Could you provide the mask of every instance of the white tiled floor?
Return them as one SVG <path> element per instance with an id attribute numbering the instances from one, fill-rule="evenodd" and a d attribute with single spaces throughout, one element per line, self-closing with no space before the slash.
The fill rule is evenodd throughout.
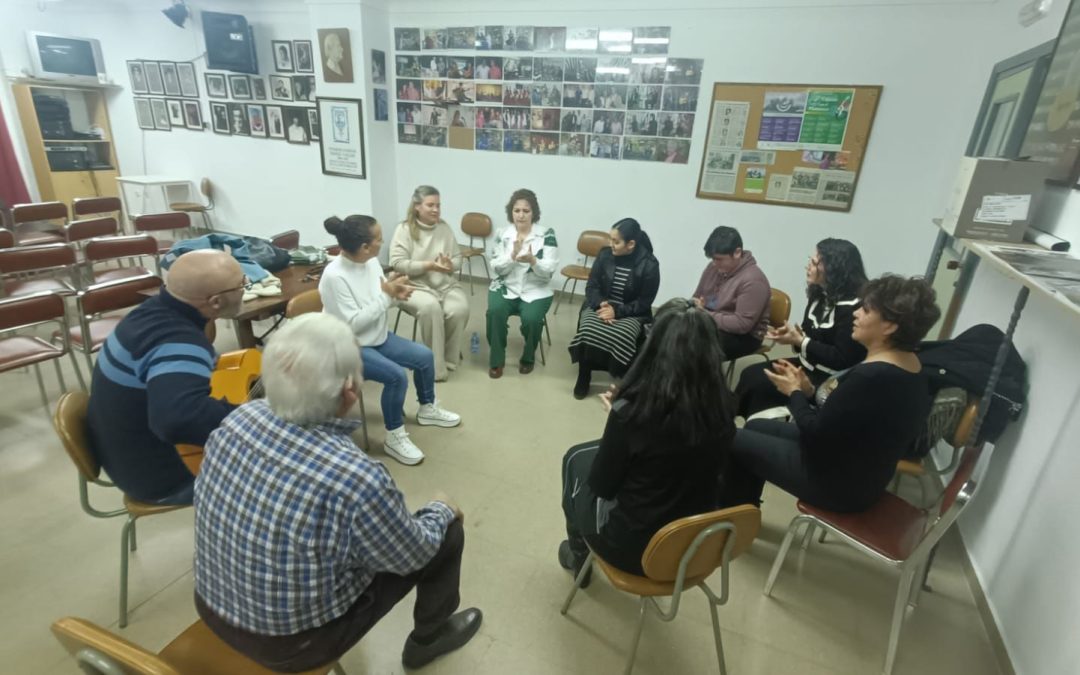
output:
<path id="1" fill-rule="evenodd" d="M 636 599 L 618 592 L 600 577 L 577 597 L 567 618 L 557 612 L 571 581 L 556 561 L 555 550 L 563 536 L 559 468 L 566 447 L 600 435 L 605 417 L 597 400 L 575 401 L 570 394 L 574 373 L 565 351 L 579 307 L 574 304 L 549 317 L 554 346 L 548 349 L 548 365 L 523 378 L 514 367 L 521 342 L 513 322 L 507 375 L 493 382 L 486 375 L 486 351 L 467 356 L 462 368 L 438 388 L 440 400 L 465 418 L 459 429 L 409 428 L 428 459 L 416 468 L 387 463 L 412 505 L 419 505 L 440 488 L 458 499 L 466 514 L 466 544 L 462 584 L 463 604 L 481 606 L 486 616 L 480 633 L 468 646 L 428 666 L 426 672 L 532 675 L 621 672 L 636 617 Z M 41 408 L 32 372 L 0 375 L 0 609 L 0 671 L 23 675 L 78 672 L 47 628 L 60 616 L 78 615 L 116 629 L 120 519 L 102 521 L 85 516 L 79 508 L 76 475 Z M 760 589 L 795 506 L 791 497 L 771 489 L 766 495 L 761 534 L 749 553 L 732 565 L 731 599 L 720 611 L 729 670 L 732 674 L 864 675 L 880 671 L 897 576 L 837 543 L 814 544 L 803 560 L 793 552 L 770 599 Z M 963 574 L 957 542 L 949 540 L 939 554 L 932 575 L 933 588 L 906 621 L 895 673 L 915 675 L 1000 672 Z M 130 585 L 131 622 L 121 635 L 148 648 L 158 650 L 196 618 L 192 600 L 192 512 L 187 510 L 139 521 L 139 551 L 132 557 Z M 649 617 L 639 651 L 636 673 L 716 673 L 708 608 L 699 591 L 686 595 L 679 617 L 667 624 Z M 341 661 L 349 673 L 401 673 L 400 651 L 411 622 L 411 599 L 406 599 Z M 377 386 L 365 385 L 374 445 L 382 447 Z M 483 334 L 484 295 L 478 285 L 470 328 Z M 108 508 L 120 503 L 116 493 L 95 489 L 91 496 Z M 219 350 L 235 344 L 232 331 L 220 330 Z M 594 380 L 594 394 L 606 387 L 606 375 Z M 51 397 L 57 394 L 56 378 L 47 378 Z"/>

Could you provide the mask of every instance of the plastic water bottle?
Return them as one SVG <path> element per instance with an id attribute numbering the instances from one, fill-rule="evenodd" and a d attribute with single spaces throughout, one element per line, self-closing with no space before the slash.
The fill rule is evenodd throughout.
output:
<path id="1" fill-rule="evenodd" d="M 474 331 L 471 336 L 470 343 L 470 354 L 478 354 L 480 350 L 480 339 L 478 333 Z"/>

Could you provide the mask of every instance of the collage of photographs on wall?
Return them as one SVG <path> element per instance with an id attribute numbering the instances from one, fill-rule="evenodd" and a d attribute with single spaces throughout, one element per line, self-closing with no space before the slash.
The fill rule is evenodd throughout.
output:
<path id="1" fill-rule="evenodd" d="M 460 149 L 688 164 L 704 60 L 669 57 L 670 27 L 609 29 L 517 26 L 482 26 L 450 28 L 394 28 L 396 112 L 399 142 Z M 470 54 L 431 52 L 469 50 Z"/>
<path id="2" fill-rule="evenodd" d="M 219 72 L 204 72 L 206 92 L 210 100 L 210 126 L 217 134 L 284 140 L 298 145 L 320 140 L 320 128 L 315 99 L 314 57 L 310 40 L 271 41 L 275 73 L 268 76 L 268 81 L 261 76 Z M 194 66 L 191 62 L 129 61 L 127 66 L 140 129 L 170 131 L 175 128 L 204 131 L 202 112 Z M 256 103 L 266 100 L 288 102 L 294 105 Z M 294 103 L 307 103 L 313 105 L 299 106 Z"/>

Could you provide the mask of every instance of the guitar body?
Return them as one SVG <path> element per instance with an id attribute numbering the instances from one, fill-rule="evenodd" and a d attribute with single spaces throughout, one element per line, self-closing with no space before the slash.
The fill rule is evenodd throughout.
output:
<path id="1" fill-rule="evenodd" d="M 211 375 L 211 397 L 225 400 L 238 405 L 248 400 L 251 389 L 261 372 L 261 353 L 256 349 L 245 349 L 222 354 L 219 358 L 214 371 Z M 203 458 L 203 446 L 178 444 L 177 449 L 186 466 L 192 473 L 197 475 Z"/>

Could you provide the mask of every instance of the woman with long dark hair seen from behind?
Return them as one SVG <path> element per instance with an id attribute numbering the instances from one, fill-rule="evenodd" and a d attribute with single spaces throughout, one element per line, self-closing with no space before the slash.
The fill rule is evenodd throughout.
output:
<path id="1" fill-rule="evenodd" d="M 356 336 L 361 352 L 364 378 L 383 384 L 381 404 L 386 430 L 384 449 L 386 454 L 406 465 L 419 464 L 425 455 L 410 439 L 404 428 L 404 406 L 408 385 L 406 368 L 413 371 L 419 405 L 417 424 L 450 427 L 460 424 L 460 416 L 438 406 L 435 396 L 435 367 L 433 352 L 425 346 L 402 338 L 387 329 L 387 311 L 391 305 L 408 300 L 414 289 L 408 283 L 408 277 L 393 272 L 387 279 L 377 257 L 383 242 L 382 227 L 371 216 L 351 215 L 346 218 L 330 217 L 324 223 L 325 229 L 337 239 L 342 254 L 326 265 L 319 283 L 319 292 L 325 311 L 345 321 Z"/>
<path id="2" fill-rule="evenodd" d="M 688 299 L 674 299 L 661 306 L 647 341 L 617 391 L 603 396 L 610 410 L 602 439 L 572 447 L 563 459 L 563 504 L 568 538 L 559 545 L 559 564 L 576 574 L 586 560 L 588 547 L 610 564 L 630 573 L 642 575 L 641 557 L 654 533 L 673 520 L 714 510 L 719 492 L 715 477 L 722 471 L 735 432 L 731 397 L 721 373 L 725 359 L 718 330 L 711 316 Z"/>
<path id="3" fill-rule="evenodd" d="M 644 336 L 644 326 L 652 321 L 652 307 L 660 282 L 659 264 L 653 253 L 651 240 L 635 219 L 625 217 L 611 227 L 611 246 L 601 250 L 591 269 L 577 331 L 569 346 L 572 361 L 580 367 L 573 394 L 579 401 L 587 396 L 593 370 L 606 371 L 619 378 L 628 370 Z"/>
<path id="4" fill-rule="evenodd" d="M 781 345 L 790 346 L 797 356 L 786 360 L 804 369 L 811 384 L 817 386 L 834 374 L 858 364 L 866 355 L 866 348 L 852 337 L 852 327 L 860 289 L 867 281 L 860 252 L 854 244 L 844 239 L 826 238 L 818 243 L 806 266 L 806 291 L 808 300 L 801 326 L 787 324 L 777 329 L 770 328 L 765 337 Z M 765 374 L 770 367 L 769 362 L 750 366 L 743 370 L 736 390 L 737 414 L 747 417 L 766 409 L 785 405 L 786 401 Z"/>

